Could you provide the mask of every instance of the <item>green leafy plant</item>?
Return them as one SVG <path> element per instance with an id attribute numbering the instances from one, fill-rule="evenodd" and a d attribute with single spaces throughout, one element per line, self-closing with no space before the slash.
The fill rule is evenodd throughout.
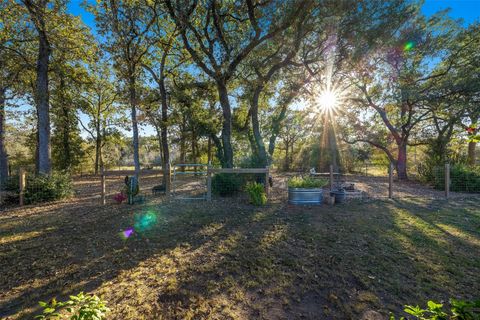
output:
<path id="1" fill-rule="evenodd" d="M 71 179 L 69 175 L 61 172 L 57 172 L 50 175 L 27 176 L 25 190 L 25 200 L 27 204 L 49 201 L 63 199 L 72 195 L 73 191 L 73 187 Z"/>
<path id="2" fill-rule="evenodd" d="M 417 305 L 417 306 L 406 305 L 404 311 L 413 317 L 413 319 L 428 320 L 480 320 L 480 300 L 473 302 L 451 299 L 450 300 L 450 310 L 446 311 L 444 309 L 444 305 L 433 301 L 428 301 L 425 310 Z M 391 313 L 390 320 L 396 320 L 395 316 Z M 399 320 L 409 319 L 410 318 L 400 317 Z"/>
<path id="3" fill-rule="evenodd" d="M 288 187 L 291 188 L 321 188 L 327 185 L 328 184 L 328 180 L 323 178 L 318 178 L 304 177 L 306 178 L 298 177 L 292 177 L 288 182 Z"/>
<path id="4" fill-rule="evenodd" d="M 70 300 L 63 302 L 59 302 L 54 298 L 48 303 L 40 301 L 39 303 L 44 309 L 42 314 L 35 317 L 35 319 L 43 319 L 47 320 L 54 319 L 87 320 L 98 320 L 105 319 L 106 313 L 110 311 L 105 302 L 95 295 L 85 294 L 82 292 L 75 296 L 70 296 Z"/>
<path id="5" fill-rule="evenodd" d="M 246 190 L 249 196 L 250 200 L 251 203 L 257 206 L 261 206 L 266 204 L 267 202 L 267 198 L 265 190 L 263 184 L 255 182 L 251 182 L 246 184 Z"/>
<path id="6" fill-rule="evenodd" d="M 451 165 L 450 172 L 450 190 L 457 192 L 479 192 L 480 188 L 480 167 L 469 167 L 461 164 Z M 444 190 L 445 184 L 445 177 L 443 165 L 435 168 L 434 172 L 434 176 L 433 183 L 435 188 L 440 190 Z"/>

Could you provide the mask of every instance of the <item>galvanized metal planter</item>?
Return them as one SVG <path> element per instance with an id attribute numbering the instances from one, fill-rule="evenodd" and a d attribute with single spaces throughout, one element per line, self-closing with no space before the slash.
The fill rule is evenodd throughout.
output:
<path id="1" fill-rule="evenodd" d="M 323 198 L 323 189 L 319 188 L 288 188 L 288 198 L 290 204 L 297 204 L 302 205 L 300 204 L 311 205 L 318 205 L 322 204 Z"/>

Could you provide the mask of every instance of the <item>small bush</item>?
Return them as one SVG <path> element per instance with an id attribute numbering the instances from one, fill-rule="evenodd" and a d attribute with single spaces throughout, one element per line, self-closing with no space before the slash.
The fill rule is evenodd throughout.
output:
<path id="1" fill-rule="evenodd" d="M 2 186 L 4 191 L 5 190 L 7 191 L 18 192 L 19 190 L 19 176 L 17 175 L 12 175 L 7 178 L 4 185 Z"/>
<path id="2" fill-rule="evenodd" d="M 29 204 L 33 203 L 57 200 L 66 198 L 72 195 L 73 191 L 72 181 L 69 175 L 62 173 L 54 173 L 50 175 L 41 175 L 33 177 L 27 176 L 25 191 L 25 202 Z"/>
<path id="3" fill-rule="evenodd" d="M 414 306 L 406 305 L 404 311 L 414 317 L 413 319 L 432 320 L 454 320 L 473 320 L 480 319 L 480 300 L 473 302 L 450 299 L 450 310 L 445 310 L 444 305 L 439 303 L 436 303 L 428 300 L 427 307 L 424 309 L 418 306 Z M 394 320 L 396 319 L 394 315 L 390 315 L 390 320 Z M 403 320 L 407 318 L 401 317 L 400 320 Z"/>
<path id="4" fill-rule="evenodd" d="M 106 313 L 110 311 L 106 306 L 106 302 L 95 295 L 86 295 L 82 292 L 75 296 L 70 296 L 70 300 L 63 302 L 59 302 L 54 298 L 49 303 L 43 302 L 39 302 L 40 306 L 44 308 L 43 313 L 35 317 L 35 319 L 63 319 L 67 318 L 71 320 L 98 320 L 105 319 Z"/>
<path id="5" fill-rule="evenodd" d="M 480 192 L 480 167 L 473 168 L 462 165 L 456 164 L 458 165 L 452 165 L 450 169 L 450 191 L 463 192 Z M 445 178 L 444 167 L 440 166 L 434 168 L 433 172 L 435 177 L 433 181 L 434 187 L 440 190 L 444 190 L 445 186 Z"/>
<path id="6" fill-rule="evenodd" d="M 244 184 L 244 180 L 238 174 L 221 173 L 215 174 L 212 178 L 212 192 L 223 197 L 232 195 L 236 193 L 241 190 Z"/>
<path id="7" fill-rule="evenodd" d="M 314 178 L 308 177 L 304 178 L 300 177 L 292 177 L 288 182 L 288 187 L 291 188 L 321 188 L 327 185 L 328 184 L 328 180 L 323 178 Z"/>
<path id="8" fill-rule="evenodd" d="M 255 182 L 251 182 L 246 184 L 246 190 L 249 196 L 251 203 L 257 206 L 261 206 L 266 204 L 267 202 L 267 198 L 265 190 L 263 184 Z"/>

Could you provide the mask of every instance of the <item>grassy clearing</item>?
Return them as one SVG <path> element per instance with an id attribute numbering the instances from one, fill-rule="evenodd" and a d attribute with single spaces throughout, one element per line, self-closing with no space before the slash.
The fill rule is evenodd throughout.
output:
<path id="1" fill-rule="evenodd" d="M 274 319 L 285 318 L 326 319 L 330 318 L 357 319 L 367 310 L 376 310 L 386 315 L 391 311 L 400 312 L 403 304 L 422 303 L 428 299 L 440 301 L 453 297 L 468 299 L 480 295 L 480 201 L 470 200 L 454 202 L 424 200 L 410 201 L 378 201 L 331 207 L 298 207 L 275 203 L 262 208 L 219 201 L 208 204 L 201 202 L 173 202 L 140 206 L 110 205 L 103 207 L 83 202 L 56 205 L 6 212 L 0 220 L 0 266 L 2 271 L 0 301 L 0 316 L 8 319 L 27 318 L 37 311 L 35 302 L 55 296 L 61 297 L 84 290 L 102 295 L 109 303 L 111 319 Z M 119 234 L 136 222 L 140 231 L 125 240 Z M 149 218 L 138 224 L 140 214 L 150 213 Z"/>

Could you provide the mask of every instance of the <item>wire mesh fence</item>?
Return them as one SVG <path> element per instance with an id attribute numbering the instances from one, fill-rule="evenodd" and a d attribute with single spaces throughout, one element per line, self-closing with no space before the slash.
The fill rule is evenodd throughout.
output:
<path id="1" fill-rule="evenodd" d="M 450 192 L 466 193 L 480 193 L 480 169 L 471 167 L 471 168 L 459 165 L 449 166 L 448 174 L 444 167 L 440 166 L 433 168 L 433 187 L 438 190 L 444 190 L 444 192 L 447 187 Z"/>
<path id="2" fill-rule="evenodd" d="M 192 200 L 205 200 L 207 197 L 207 181 L 208 165 L 204 164 L 174 164 L 173 169 L 171 188 L 172 196 L 177 199 Z"/>
<path id="3" fill-rule="evenodd" d="M 211 173 L 211 198 L 215 200 L 230 200 L 250 201 L 250 196 L 248 190 L 250 185 L 259 184 L 263 185 L 263 191 L 267 194 L 272 184 L 272 180 L 268 173 L 268 169 L 258 168 L 260 169 L 244 169 L 222 170 Z"/>
<path id="4" fill-rule="evenodd" d="M 480 192 L 480 168 L 476 168 L 457 165 L 447 166 L 439 166 L 431 168 L 432 176 L 431 180 L 418 180 L 409 173 L 410 180 L 397 179 L 394 169 L 390 178 L 388 167 L 376 166 L 374 171 L 369 166 L 365 172 L 344 172 L 340 170 L 321 173 L 274 173 L 272 177 L 268 168 L 245 169 L 228 169 L 212 168 L 205 165 L 191 165 L 172 167 L 171 194 L 167 194 L 165 187 L 162 183 L 162 170 L 141 170 L 138 181 L 138 198 L 144 202 L 159 196 L 171 195 L 172 199 L 215 200 L 248 202 L 250 197 L 246 186 L 254 183 L 261 184 L 265 193 L 271 200 L 282 201 L 286 200 L 289 178 L 300 175 L 326 179 L 329 183 L 323 188 L 328 196 L 330 189 L 344 189 L 348 200 L 355 199 L 420 198 L 437 199 L 449 197 L 477 197 Z M 31 168 L 13 173 L 6 179 L 0 179 L 0 208 L 54 201 L 72 196 L 79 199 L 89 199 L 103 203 L 117 203 L 116 196 L 126 190 L 125 177 L 135 175 L 133 170 L 106 171 L 104 177 L 104 193 L 102 189 L 101 176 L 76 176 L 72 179 L 68 174 L 54 173 L 48 176 L 38 175 Z M 23 173 L 23 183 L 21 177 Z"/>
<path id="5" fill-rule="evenodd" d="M 104 171 L 95 181 L 93 187 L 90 182 L 90 197 L 100 197 L 103 204 L 110 203 L 121 203 L 125 202 L 138 203 L 143 203 L 154 197 L 162 196 L 166 194 L 165 186 L 162 183 L 162 170 L 149 169 L 139 170 L 137 177 L 134 170 L 114 170 Z M 78 196 L 86 196 L 82 190 L 78 190 Z M 92 179 L 86 179 L 87 183 Z"/>

